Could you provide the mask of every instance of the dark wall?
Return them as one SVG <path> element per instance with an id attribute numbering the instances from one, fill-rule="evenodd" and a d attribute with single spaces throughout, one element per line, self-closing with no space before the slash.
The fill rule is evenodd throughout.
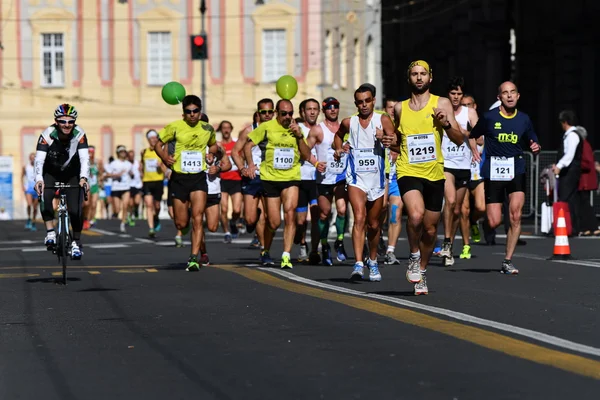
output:
<path id="1" fill-rule="evenodd" d="M 544 1 L 456 0 L 451 2 L 436 0 L 410 1 L 398 0 L 382 0 L 383 63 L 382 67 L 384 96 L 403 98 L 407 97 L 406 69 L 410 61 L 423 59 L 429 62 L 433 70 L 432 93 L 445 95 L 447 79 L 454 75 L 463 75 L 466 81 L 466 90 L 475 96 L 480 111 L 487 110 L 496 99 L 498 85 L 505 80 L 514 79 L 521 93 L 519 108 L 531 116 L 544 149 L 556 149 L 560 141 L 561 132 L 556 117 L 562 108 L 572 108 L 579 114 L 581 124 L 588 128 L 591 143 L 595 149 L 600 147 L 599 136 L 594 133 L 600 126 L 596 121 L 595 109 L 600 107 L 596 94 L 600 95 L 600 77 L 595 77 L 596 67 L 600 67 L 600 37 L 591 20 L 600 10 L 600 2 L 580 0 L 564 1 Z M 511 28 L 515 29 L 517 40 L 516 62 L 511 66 L 509 41 Z"/>

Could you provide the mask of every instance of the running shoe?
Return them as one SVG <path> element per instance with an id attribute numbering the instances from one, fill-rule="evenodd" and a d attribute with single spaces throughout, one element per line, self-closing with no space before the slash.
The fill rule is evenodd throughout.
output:
<path id="1" fill-rule="evenodd" d="M 149 229 L 148 237 L 149 236 L 151 238 L 155 238 L 156 236 L 156 231 L 153 229 Z"/>
<path id="2" fill-rule="evenodd" d="M 449 242 L 444 242 L 443 245 L 440 255 L 443 259 L 443 263 L 446 267 L 454 265 L 454 258 L 452 252 L 452 244 Z"/>
<path id="3" fill-rule="evenodd" d="M 422 279 L 422 275 L 420 267 L 421 258 L 413 258 L 409 258 L 409 262 L 407 270 L 406 275 L 408 282 L 413 283 L 419 283 Z"/>
<path id="4" fill-rule="evenodd" d="M 31 227 L 31 223 L 32 223 L 30 219 L 29 218 L 26 222 L 25 227 L 26 230 L 29 230 Z"/>
<path id="5" fill-rule="evenodd" d="M 384 264 L 387 265 L 401 264 L 400 263 L 400 262 L 396 257 L 394 253 L 390 251 L 386 253 L 385 258 Z"/>
<path id="6" fill-rule="evenodd" d="M 156 232 L 160 232 L 160 231 L 162 228 L 161 223 L 159 222 L 157 223 L 155 223 L 155 230 Z"/>
<path id="7" fill-rule="evenodd" d="M 353 270 L 350 277 L 351 280 L 362 280 L 364 273 L 364 265 L 356 263 L 353 268 Z"/>
<path id="8" fill-rule="evenodd" d="M 183 247 L 183 243 L 182 238 L 181 236 L 175 236 L 175 243 L 176 247 L 181 248 L 179 247 Z"/>
<path id="9" fill-rule="evenodd" d="M 30 229 L 32 232 L 36 232 L 37 230 L 37 228 L 34 222 L 32 222 Z"/>
<path id="10" fill-rule="evenodd" d="M 232 236 L 229 232 L 224 235 L 224 243 L 228 243 L 226 244 L 232 243 Z"/>
<path id="11" fill-rule="evenodd" d="M 310 261 L 309 260 L 308 251 L 308 247 L 306 243 L 304 244 L 300 244 L 298 259 L 298 262 L 302 263 Z"/>
<path id="12" fill-rule="evenodd" d="M 309 264 L 314 265 L 318 265 L 321 261 L 321 257 L 318 252 L 319 251 L 312 251 L 309 253 L 308 262 Z"/>
<path id="13" fill-rule="evenodd" d="M 273 260 L 270 256 L 268 251 L 265 250 L 261 252 L 261 256 L 260 258 L 263 265 L 264 266 L 272 266 L 274 265 L 274 261 Z"/>
<path id="14" fill-rule="evenodd" d="M 373 262 L 369 259 L 367 263 L 367 267 L 369 270 L 369 280 L 373 282 L 377 282 L 381 281 L 382 277 L 378 268 L 378 264 L 375 260 L 375 262 Z"/>
<path id="15" fill-rule="evenodd" d="M 120 232 L 122 233 L 126 233 L 125 223 L 121 222 L 120 225 Z"/>
<path id="16" fill-rule="evenodd" d="M 428 295 L 428 289 L 425 271 L 422 271 L 421 274 L 422 278 L 420 282 L 416 283 L 414 287 L 414 293 L 416 296 L 421 295 Z"/>
<path id="17" fill-rule="evenodd" d="M 334 244 L 334 247 L 336 251 L 337 255 L 336 259 L 340 262 L 342 262 L 346 261 L 347 257 L 345 250 L 344 245 L 342 240 L 336 240 Z"/>
<path id="18" fill-rule="evenodd" d="M 511 260 L 505 260 L 502 262 L 502 266 L 501 273 L 505 274 L 514 275 L 512 274 L 517 275 L 520 271 L 514 267 Z"/>
<path id="19" fill-rule="evenodd" d="M 84 220 L 82 228 L 84 230 L 89 230 L 91 226 L 89 221 L 88 220 Z"/>
<path id="20" fill-rule="evenodd" d="M 292 269 L 293 267 L 292 262 L 291 264 L 290 257 L 288 256 L 282 256 L 281 265 L 281 269 Z"/>
<path id="21" fill-rule="evenodd" d="M 471 259 L 471 246 L 469 245 L 464 245 L 463 248 L 461 255 L 460 253 L 460 258 L 463 259 Z"/>
<path id="22" fill-rule="evenodd" d="M 480 243 L 481 239 L 481 235 L 480 231 L 479 226 L 478 224 L 475 224 L 471 225 L 471 237 L 474 243 Z"/>
<path id="23" fill-rule="evenodd" d="M 260 243 L 257 235 L 255 235 L 251 243 L 250 242 L 250 247 L 258 248 L 260 245 Z"/>
<path id="24" fill-rule="evenodd" d="M 199 271 L 200 267 L 200 266 L 196 257 L 194 256 L 190 256 L 187 266 L 186 271 L 191 272 Z"/>
<path id="25" fill-rule="evenodd" d="M 80 260 L 82 256 L 83 253 L 82 252 L 76 241 L 73 241 L 71 245 L 71 259 L 74 260 Z"/>
<path id="26" fill-rule="evenodd" d="M 200 264 L 204 267 L 209 266 L 210 264 L 209 258 L 207 253 L 203 253 L 205 254 L 201 254 L 200 260 Z"/>
<path id="27" fill-rule="evenodd" d="M 442 244 L 438 241 L 436 241 L 436 242 L 432 255 L 438 257 L 440 257 L 440 253 L 442 248 L 441 245 Z"/>
<path id="28" fill-rule="evenodd" d="M 332 266 L 333 264 L 331 256 L 331 249 L 329 245 L 330 244 L 325 244 L 323 245 L 322 246 L 322 259 L 323 265 L 328 266 Z"/>

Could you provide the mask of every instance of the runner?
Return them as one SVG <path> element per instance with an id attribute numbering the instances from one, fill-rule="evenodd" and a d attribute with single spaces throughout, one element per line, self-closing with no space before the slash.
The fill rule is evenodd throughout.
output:
<path id="1" fill-rule="evenodd" d="M 99 161 L 97 162 L 95 158 L 95 146 L 89 146 L 90 174 L 89 178 L 90 190 L 87 202 L 84 202 L 84 208 L 83 212 L 84 218 L 83 229 L 86 230 L 95 225 L 96 219 L 97 204 L 100 196 L 99 178 L 103 173 L 102 163 Z"/>
<path id="2" fill-rule="evenodd" d="M 215 232 L 219 229 L 220 213 L 219 207 L 222 203 L 222 182 L 221 173 L 231 170 L 230 158 L 226 156 L 226 150 L 219 145 L 215 159 L 212 154 L 208 152 L 206 156 L 208 169 L 206 175 L 208 191 L 207 198 L 207 202 L 205 212 L 205 216 L 207 228 L 210 232 Z M 202 266 L 206 266 L 210 265 L 209 257 L 207 253 L 205 235 L 203 235 L 200 247 L 200 262 Z"/>
<path id="3" fill-rule="evenodd" d="M 322 250 L 322 261 L 324 265 L 333 265 L 330 247 L 328 243 L 329 223 L 334 195 L 337 214 L 335 223 L 337 236 L 334 246 L 338 262 L 344 262 L 347 258 L 343 243 L 346 221 L 347 194 L 345 178 L 346 168 L 346 154 L 342 154 L 340 161 L 335 160 L 332 146 L 335 134 L 339 129 L 340 124 L 338 120 L 340 103 L 333 97 L 327 97 L 322 103 L 325 120 L 319 124 L 311 128 L 307 140 L 308 147 L 315 149 L 318 161 L 316 178 L 318 197 L 318 207 L 319 211 L 318 226 Z"/>
<path id="4" fill-rule="evenodd" d="M 220 219 L 223 230 L 225 232 L 224 243 L 231 243 L 232 239 L 238 236 L 238 231 L 237 223 L 241 214 L 243 197 L 242 192 L 241 174 L 236 165 L 234 168 L 230 168 L 227 172 L 222 173 L 220 177 L 220 187 L 222 191 L 220 201 Z M 227 157 L 231 159 L 231 154 L 236 142 L 231 136 L 233 125 L 228 121 L 224 120 L 219 125 L 217 132 L 220 132 L 222 136 L 221 146 L 225 149 Z M 229 201 L 230 197 L 232 205 L 232 218 L 228 222 Z"/>
<path id="5" fill-rule="evenodd" d="M 186 95 L 182 101 L 183 119 L 172 122 L 163 128 L 159 133 L 159 140 L 155 146 L 155 150 L 163 162 L 172 169 L 170 185 L 176 227 L 183 232 L 190 224 L 190 216 L 189 211 L 191 207 L 192 231 L 192 248 L 186 271 L 198 271 L 200 267 L 198 258 L 203 237 L 203 215 L 206 207 L 208 190 L 206 178 L 206 147 L 209 146 L 209 151 L 214 156 L 217 151 L 216 137 L 214 129 L 210 124 L 200 120 L 202 113 L 202 102 L 196 95 Z M 162 145 L 175 142 L 174 154 L 171 156 L 168 151 Z"/>
<path id="6" fill-rule="evenodd" d="M 244 152 L 247 163 L 247 176 L 251 179 L 256 178 L 257 167 L 254 162 L 252 148 L 266 140 L 265 160 L 261 163 L 260 175 L 267 208 L 267 226 L 265 230 L 265 237 L 264 250 L 261 254 L 261 258 L 264 265 L 274 265 L 269 253 L 274 235 L 281 222 L 281 208 L 283 204 L 284 218 L 284 241 L 281 268 L 293 268 L 290 258 L 291 250 L 296 228 L 295 210 L 297 206 L 301 175 L 300 170 L 300 156 L 309 160 L 311 156 L 310 150 L 306 144 L 301 128 L 293 120 L 293 104 L 288 100 L 279 100 L 276 106 L 277 118 L 262 123 L 248 135 L 248 140 L 244 147 Z"/>
<path id="7" fill-rule="evenodd" d="M 48 250 L 52 250 L 56 243 L 56 233 L 54 229 L 55 210 L 52 203 L 56 193 L 54 189 L 45 187 L 61 183 L 80 186 L 81 190 L 71 189 L 66 189 L 66 198 L 72 231 L 72 240 L 70 252 L 72 260 L 79 260 L 82 256 L 81 232 L 83 227 L 82 208 L 84 193 L 89 187 L 89 154 L 86 134 L 80 126 L 75 124 L 78 114 L 73 105 L 63 104 L 57 107 L 54 112 L 55 123 L 43 131 L 38 140 L 35 159 L 35 189 L 39 196 L 43 196 L 41 204 L 41 213 L 47 231 L 44 243 Z"/>
<path id="8" fill-rule="evenodd" d="M 385 253 L 385 257 L 384 264 L 388 265 L 401 264 L 395 255 L 395 248 L 401 232 L 401 225 L 402 211 L 404 205 L 398 188 L 396 176 L 396 168 L 395 164 L 398 154 L 388 148 L 388 156 L 389 172 L 387 176 L 387 198 L 388 210 L 387 214 L 388 222 L 388 244 Z M 391 99 L 386 99 L 384 103 L 386 112 L 391 119 L 394 120 L 394 109 L 395 105 L 398 101 Z"/>
<path id="9" fill-rule="evenodd" d="M 432 79 L 431 70 L 428 63 L 422 60 L 411 62 L 407 70 L 407 77 L 411 92 L 410 98 L 395 105 L 395 123 L 399 146 L 391 146 L 391 150 L 399 153 L 396 163 L 397 182 L 407 213 L 407 233 L 410 250 L 410 255 L 406 276 L 408 281 L 415 284 L 415 295 L 428 294 L 426 271 L 437 235 L 437 226 L 442 208 L 444 189 L 443 157 L 441 149 L 441 144 L 444 130 L 453 142 L 459 145 L 463 143 L 464 137 L 454 117 L 452 105 L 448 99 L 431 94 L 429 90 Z"/>
<path id="10" fill-rule="evenodd" d="M 354 92 L 354 99 L 359 113 L 342 121 L 334 139 L 335 159 L 340 161 L 345 134 L 349 133 L 347 140 L 350 147 L 347 157 L 346 180 L 348 187 L 348 195 L 354 214 L 354 223 L 352 231 L 352 239 L 356 262 L 351 275 L 351 279 L 362 279 L 364 274 L 363 249 L 365 242 L 365 230 L 369 243 L 369 258 L 367 262 L 370 281 L 381 281 L 381 275 L 378 268 L 377 257 L 377 247 L 381 232 L 381 215 L 385 190 L 385 148 L 390 145 L 394 137 L 394 127 L 390 118 L 382 111 L 375 111 L 374 106 L 376 101 L 372 85 L 363 84 Z"/>
<path id="11" fill-rule="evenodd" d="M 473 158 L 471 162 L 471 179 L 469 183 L 469 194 L 465 196 L 461 213 L 461 232 L 464 237 L 469 234 L 469 226 L 470 228 L 470 234 L 473 241 L 478 244 L 481 240 L 480 230 L 478 220 L 485 215 L 485 200 L 483 180 L 481 176 L 480 167 L 481 162 L 478 162 Z M 465 94 L 461 102 L 462 105 L 477 110 L 477 105 L 473 96 Z M 478 152 L 481 157 L 483 151 L 484 139 L 483 136 L 476 140 Z M 470 259 L 470 254 L 463 256 L 464 250 L 460 257 Z"/>
<path id="12" fill-rule="evenodd" d="M 112 161 L 106 168 L 106 176 L 112 179 L 112 186 L 111 193 L 113 204 L 113 217 L 118 216 L 121 212 L 121 217 L 120 232 L 125 234 L 126 230 L 125 226 L 128 218 L 128 212 L 131 194 L 130 195 L 131 181 L 134 175 L 133 165 L 128 159 L 128 153 L 125 146 L 119 145 L 116 149 L 117 158 Z"/>
<path id="13" fill-rule="evenodd" d="M 308 262 L 312 264 L 317 264 L 321 261 L 318 253 L 319 237 L 319 207 L 317 202 L 316 167 L 317 157 L 315 149 L 311 148 L 311 156 L 310 160 L 301 160 L 301 181 L 299 189 L 299 194 L 298 205 L 296 211 L 296 221 L 297 225 L 294 243 L 300 245 L 300 249 L 298 259 L 299 262 Z M 317 120 L 320 112 L 319 103 L 316 99 L 310 98 L 301 102 L 299 107 L 301 116 L 304 122 L 298 122 L 306 140 L 311 129 L 317 125 Z M 311 250 L 309 255 L 306 241 L 307 215 L 310 208 L 311 224 Z"/>
<path id="14" fill-rule="evenodd" d="M 265 217 L 262 186 L 260 178 L 260 166 L 265 157 L 265 152 L 267 141 L 265 140 L 252 148 L 252 157 L 256 170 L 256 175 L 254 179 L 249 178 L 247 166 L 245 162 L 244 147 L 247 142 L 248 134 L 258 127 L 262 123 L 272 120 L 275 111 L 273 100 L 266 98 L 260 100 L 257 105 L 257 111 L 259 122 L 254 122 L 239 133 L 238 138 L 232 152 L 232 158 L 237 167 L 241 171 L 242 177 L 242 191 L 244 198 L 243 202 L 244 206 L 244 215 L 247 232 L 251 233 L 257 230 L 252 245 L 256 247 L 260 247 L 261 253 L 264 247 Z"/>
<path id="15" fill-rule="evenodd" d="M 132 150 L 128 150 L 128 159 L 132 164 L 133 175 L 130 184 L 130 197 L 128 219 L 129 226 L 135 226 L 136 220 L 139 219 L 139 208 L 142 201 L 142 192 L 143 184 L 141 175 L 142 171 L 142 167 L 138 160 L 135 159 L 135 152 Z"/>
<path id="16" fill-rule="evenodd" d="M 155 152 L 154 148 L 158 140 L 158 134 L 155 130 L 151 129 L 146 134 L 149 147 L 141 151 L 142 177 L 143 185 L 142 189 L 144 200 L 147 221 L 149 229 L 149 237 L 153 239 L 161 228 L 159 216 L 164 189 L 164 183 L 166 167 Z"/>
<path id="17" fill-rule="evenodd" d="M 440 254 L 443 259 L 444 266 L 454 266 L 454 258 L 452 252 L 452 247 L 459 222 L 463 203 L 468 187 L 471 175 L 471 162 L 473 157 L 471 148 L 475 146 L 475 140 L 467 141 L 457 146 L 445 132 L 442 141 L 442 151 L 444 162 L 444 172 L 445 180 L 444 197 L 445 201 L 443 213 L 444 231 L 444 240 Z M 452 105 L 454 116 L 461 129 L 462 135 L 468 135 L 468 131 L 477 123 L 478 118 L 476 110 L 460 105 L 464 94 L 464 79 L 460 77 L 454 77 L 449 80 L 447 91 L 449 99 Z M 463 250 L 460 258 L 470 258 L 470 248 L 469 235 L 463 235 Z"/>
<path id="18" fill-rule="evenodd" d="M 34 165 L 36 153 L 31 153 L 29 156 L 29 162 L 23 167 L 22 174 L 22 185 L 27 205 L 27 220 L 25 228 L 36 232 L 35 219 L 36 221 L 38 202 L 39 197 L 35 189 L 35 169 Z"/>
<path id="19" fill-rule="evenodd" d="M 512 258 L 521 230 L 521 223 L 522 209 L 524 204 L 526 184 L 525 163 L 521 141 L 525 140 L 532 152 L 536 154 L 541 150 L 533 125 L 528 115 L 517 110 L 517 104 L 520 96 L 516 85 L 511 82 L 504 82 L 498 88 L 498 98 L 501 102 L 500 108 L 487 111 L 471 132 L 470 137 L 475 139 L 485 136 L 485 156 L 481 168 L 481 173 L 484 178 L 484 187 L 486 202 L 486 209 L 490 228 L 495 229 L 502 221 L 502 204 L 507 195 L 510 220 L 510 225 L 507 235 L 505 259 L 502 263 L 501 272 L 505 274 L 518 274 L 518 269 L 512 264 Z"/>

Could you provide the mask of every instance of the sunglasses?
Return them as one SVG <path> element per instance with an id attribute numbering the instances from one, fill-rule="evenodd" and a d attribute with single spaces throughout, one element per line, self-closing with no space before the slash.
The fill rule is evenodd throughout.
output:
<path id="1" fill-rule="evenodd" d="M 188 109 L 186 109 L 185 108 L 184 113 L 189 115 L 190 114 L 195 114 L 200 113 L 200 109 L 198 108 L 192 110 Z"/>
<path id="2" fill-rule="evenodd" d="M 325 106 L 324 109 L 325 110 L 339 109 L 340 107 L 339 105 L 335 104 L 330 104 L 332 105 Z"/>
<path id="3" fill-rule="evenodd" d="M 56 120 L 57 123 L 61 125 L 73 125 L 75 124 L 75 120 Z"/>
<path id="4" fill-rule="evenodd" d="M 368 104 L 372 102 L 373 100 L 372 98 L 368 98 L 364 100 L 355 100 L 355 105 L 362 105 L 364 102 L 364 104 Z"/>
<path id="5" fill-rule="evenodd" d="M 279 109 L 278 114 L 283 117 L 289 116 L 292 117 L 293 115 L 293 111 L 287 111 L 280 110 Z"/>
<path id="6" fill-rule="evenodd" d="M 262 109 L 258 111 L 260 115 L 261 114 L 263 115 L 268 114 L 272 114 L 276 111 L 272 109 Z"/>

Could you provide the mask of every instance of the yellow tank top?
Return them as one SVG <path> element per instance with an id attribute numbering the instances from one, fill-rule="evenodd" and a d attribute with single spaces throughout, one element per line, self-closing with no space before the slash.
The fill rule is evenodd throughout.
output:
<path id="1" fill-rule="evenodd" d="M 143 176 L 142 181 L 145 182 L 162 181 L 164 178 L 164 174 L 160 166 L 160 159 L 154 150 L 146 148 L 142 155 L 143 172 Z"/>
<path id="2" fill-rule="evenodd" d="M 443 157 L 441 149 L 441 142 L 443 134 L 443 129 L 434 116 L 433 108 L 437 108 L 439 96 L 431 95 L 427 104 L 421 111 L 413 111 L 409 106 L 410 99 L 402 102 L 402 110 L 398 129 L 401 133 L 400 152 L 396 161 L 396 172 L 398 178 L 406 176 L 423 178 L 432 181 L 444 180 L 443 163 Z"/>

